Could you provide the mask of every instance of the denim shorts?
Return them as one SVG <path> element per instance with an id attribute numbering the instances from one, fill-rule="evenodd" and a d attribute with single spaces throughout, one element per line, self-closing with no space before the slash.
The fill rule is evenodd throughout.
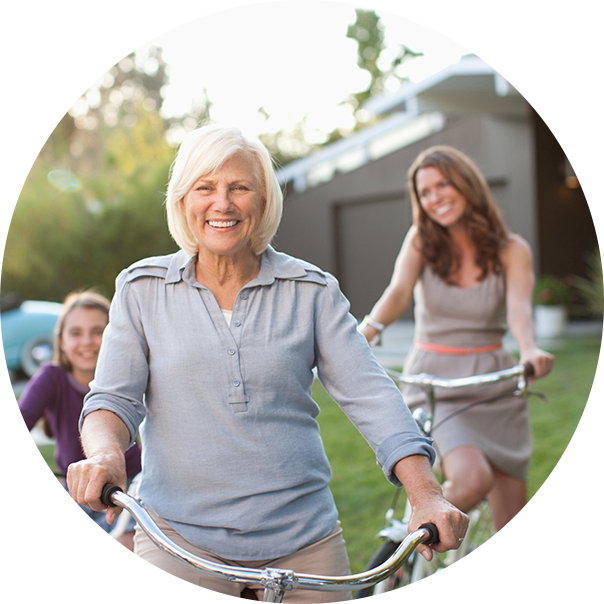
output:
<path id="1" fill-rule="evenodd" d="M 78 577 L 76 576 L 75 561 L 82 558 L 81 549 L 64 541 L 59 536 L 51 521 L 48 532 L 48 545 L 54 566 L 55 576 L 53 591 L 66 591 L 78 588 Z M 105 512 L 94 512 L 78 503 L 65 522 L 68 529 L 74 533 L 80 533 L 84 531 L 95 532 L 102 534 L 109 532 L 113 527 L 109 525 L 105 519 Z M 101 564 L 101 568 L 105 568 L 107 564 L 107 545 L 101 545 L 96 551 L 97 559 Z M 127 530 L 133 532 L 136 522 L 131 517 Z"/>

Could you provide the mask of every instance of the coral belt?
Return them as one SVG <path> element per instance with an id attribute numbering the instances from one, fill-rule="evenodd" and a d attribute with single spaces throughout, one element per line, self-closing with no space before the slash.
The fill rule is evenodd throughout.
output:
<path id="1" fill-rule="evenodd" d="M 434 343 L 418 341 L 414 341 L 414 342 L 415 347 L 425 351 L 438 354 L 459 355 L 463 355 L 476 354 L 494 351 L 502 348 L 502 343 L 482 347 L 472 348 L 467 348 L 448 346 Z"/>

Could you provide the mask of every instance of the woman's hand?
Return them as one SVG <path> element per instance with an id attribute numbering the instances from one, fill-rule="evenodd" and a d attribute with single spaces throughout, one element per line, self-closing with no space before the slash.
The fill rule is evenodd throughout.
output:
<path id="1" fill-rule="evenodd" d="M 417 547 L 417 551 L 429 561 L 433 558 L 433 551 L 444 552 L 459 547 L 466 533 L 469 520 L 468 516 L 449 503 L 442 495 L 435 494 L 426 497 L 424 500 L 416 501 L 412 509 L 412 513 L 409 525 L 409 532 L 416 530 L 423 524 L 431 522 L 437 526 L 439 533 L 439 541 L 430 546 L 422 544 Z"/>
<path id="2" fill-rule="evenodd" d="M 127 487 L 127 477 L 125 463 L 125 454 L 129 441 L 129 432 L 122 420 L 112 412 L 104 410 L 97 410 L 87 415 L 84 420 L 81 432 L 81 439 L 86 459 L 70 465 L 67 471 L 67 487 L 73 499 L 78 503 L 96 511 L 101 511 L 107 509 L 107 521 L 111 526 L 121 511 L 121 507 L 108 507 L 100 501 L 101 492 L 106 483 L 111 483 L 126 491 Z"/>
<path id="3" fill-rule="evenodd" d="M 429 562 L 433 557 L 432 550 L 440 552 L 458 548 L 467 530 L 469 520 L 468 516 L 455 507 L 444 498 L 441 487 L 434 476 L 428 458 L 422 455 L 412 455 L 399 460 L 394 468 L 394 472 L 405 488 L 412 510 L 409 526 L 409 532 L 416 530 L 423 524 L 430 523 L 435 524 L 439 531 L 439 542 L 429 546 L 421 544 L 417 549 Z"/>
<path id="4" fill-rule="evenodd" d="M 115 453 L 99 454 L 70 465 L 67 470 L 67 486 L 70 494 L 75 501 L 95 511 L 107 510 L 106 519 L 111 526 L 123 508 L 117 507 L 108 507 L 100 501 L 101 492 L 104 486 L 109 483 L 119 486 L 123 491 L 127 491 L 127 480 L 124 455 L 119 452 Z"/>
<path id="5" fill-rule="evenodd" d="M 520 364 L 531 364 L 534 368 L 535 372 L 533 378 L 534 379 L 543 377 L 550 373 L 553 367 L 555 359 L 554 355 L 547 352 L 536 347 L 535 347 L 521 353 Z"/>

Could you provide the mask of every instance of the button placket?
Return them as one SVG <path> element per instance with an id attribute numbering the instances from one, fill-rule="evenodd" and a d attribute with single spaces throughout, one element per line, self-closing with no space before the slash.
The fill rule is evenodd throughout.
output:
<path id="1" fill-rule="evenodd" d="M 232 326 L 240 329 L 230 330 L 230 342 L 227 346 L 227 362 L 229 366 L 229 374 L 231 378 L 229 389 L 229 404 L 233 412 L 237 413 L 247 411 L 247 404 L 250 398 L 246 394 L 241 369 L 241 362 L 239 351 L 241 336 L 242 317 L 245 315 L 245 304 L 241 304 L 249 299 L 249 292 L 244 290 L 238 295 L 233 309 Z"/>

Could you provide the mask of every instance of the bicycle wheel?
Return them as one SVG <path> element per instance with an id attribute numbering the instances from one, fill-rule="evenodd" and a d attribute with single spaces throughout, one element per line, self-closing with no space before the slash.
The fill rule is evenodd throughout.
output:
<path id="1" fill-rule="evenodd" d="M 488 503 L 484 501 L 470 512 L 470 524 L 463 547 L 459 550 L 461 555 L 456 558 L 462 566 L 452 573 L 448 573 L 449 584 L 448 589 L 460 594 L 456 602 L 480 602 L 486 604 L 494 604 L 497 600 L 497 595 L 501 581 L 501 545 L 491 517 L 491 512 Z"/>
<path id="2" fill-rule="evenodd" d="M 386 580 L 373 586 L 362 589 L 356 592 L 354 599 L 364 598 L 396 589 L 409 583 L 410 573 L 410 566 L 408 560 L 399 570 Z M 379 547 L 370 560 L 367 566 L 366 570 L 370 570 L 385 562 L 395 551 L 399 544 L 392 541 L 386 541 Z"/>

